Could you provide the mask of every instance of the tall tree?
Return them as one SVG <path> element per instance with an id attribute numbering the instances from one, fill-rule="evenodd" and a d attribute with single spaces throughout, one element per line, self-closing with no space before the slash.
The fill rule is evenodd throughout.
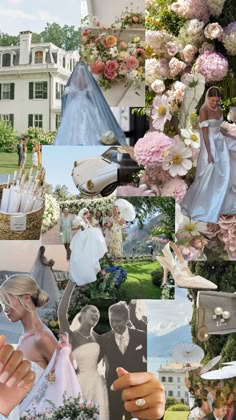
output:
<path id="1" fill-rule="evenodd" d="M 79 48 L 80 31 L 73 26 L 65 25 L 63 27 L 58 24 L 54 22 L 55 23 L 47 23 L 45 28 L 44 31 L 40 33 L 40 35 L 42 42 L 49 42 L 53 43 L 59 47 L 64 49 L 67 50 L 75 50 Z"/>

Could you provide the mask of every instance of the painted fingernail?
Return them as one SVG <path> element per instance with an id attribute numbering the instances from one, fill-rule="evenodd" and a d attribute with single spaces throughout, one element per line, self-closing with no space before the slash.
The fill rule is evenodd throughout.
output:
<path id="1" fill-rule="evenodd" d="M 11 387 L 13 386 L 16 381 L 16 379 L 17 378 L 13 377 L 11 378 L 7 381 L 6 386 Z"/>
<path id="2" fill-rule="evenodd" d="M 3 383 L 5 382 L 9 375 L 8 372 L 3 372 L 0 376 L 0 382 Z"/>
<path id="3" fill-rule="evenodd" d="M 24 380 L 21 380 L 17 385 L 17 387 L 19 387 L 23 386 L 24 382 Z"/>
<path id="4" fill-rule="evenodd" d="M 112 391 L 115 391 L 113 384 L 112 384 L 110 388 Z"/>

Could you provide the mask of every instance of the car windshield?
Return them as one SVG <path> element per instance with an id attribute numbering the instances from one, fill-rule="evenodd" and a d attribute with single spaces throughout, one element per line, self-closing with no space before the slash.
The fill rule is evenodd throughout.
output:
<path id="1" fill-rule="evenodd" d="M 113 147 L 109 148 L 106 152 L 102 154 L 102 158 L 107 161 L 111 162 L 110 163 L 114 162 L 112 163 L 119 163 L 119 161 L 117 149 L 116 147 Z"/>

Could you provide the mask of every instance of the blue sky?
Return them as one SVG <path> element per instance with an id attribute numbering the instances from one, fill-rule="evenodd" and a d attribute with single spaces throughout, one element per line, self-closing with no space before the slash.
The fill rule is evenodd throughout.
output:
<path id="1" fill-rule="evenodd" d="M 80 0 L 12 0 L 0 0 L 0 27 L 1 31 L 13 35 L 17 35 L 21 31 L 30 30 L 33 32 L 41 32 L 45 27 L 47 22 L 51 23 L 55 22 L 63 26 L 64 24 L 71 25 L 78 27 L 80 26 Z"/>
<path id="2" fill-rule="evenodd" d="M 74 164 L 74 161 L 91 157 L 98 156 L 103 153 L 108 149 L 108 147 L 100 146 L 43 146 L 42 151 L 42 162 L 44 167 L 46 171 L 46 182 L 54 186 L 54 188 L 57 184 L 62 185 L 66 185 L 68 189 L 71 194 L 78 194 L 78 190 L 75 186 L 71 175 Z"/>
<path id="3" fill-rule="evenodd" d="M 175 300 L 151 300 L 147 301 L 147 312 L 149 323 L 148 328 L 149 332 L 155 333 L 158 336 L 164 335 L 169 333 L 180 327 L 188 324 L 192 317 L 192 304 L 187 297 L 187 289 L 175 288 Z"/>

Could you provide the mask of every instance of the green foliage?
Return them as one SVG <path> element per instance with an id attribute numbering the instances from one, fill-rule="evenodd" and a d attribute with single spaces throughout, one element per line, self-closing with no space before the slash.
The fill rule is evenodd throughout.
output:
<path id="1" fill-rule="evenodd" d="M 3 152 L 16 152 L 17 148 L 16 148 L 18 140 L 15 132 L 10 125 L 6 122 L 2 120 L 0 120 L 0 151 Z"/>
<path id="2" fill-rule="evenodd" d="M 189 411 L 189 406 L 184 404 L 174 404 L 176 405 L 171 405 L 173 406 L 169 407 L 167 411 Z"/>
<path id="3" fill-rule="evenodd" d="M 18 37 L 16 36 L 12 36 L 6 33 L 4 33 L 0 31 L 0 46 L 6 46 L 17 45 Z"/>
<path id="4" fill-rule="evenodd" d="M 179 401 L 173 397 L 167 397 L 166 400 L 166 406 L 165 404 L 166 410 L 170 407 L 179 403 Z"/>
<path id="5" fill-rule="evenodd" d="M 56 136 L 56 131 L 45 131 L 41 128 L 28 128 L 27 130 L 22 133 L 22 136 L 27 139 L 27 147 L 29 151 L 32 151 L 33 146 L 37 143 L 41 144 L 42 145 L 50 145 L 54 143 L 54 140 Z"/>
<path id="6" fill-rule="evenodd" d="M 67 186 L 65 185 L 61 186 L 57 184 L 54 190 L 53 195 L 56 199 L 58 202 L 67 200 L 70 196 L 70 194 Z"/>
<path id="7" fill-rule="evenodd" d="M 186 19 L 180 16 L 176 13 L 170 10 L 169 6 L 175 1 L 173 0 L 156 0 L 152 6 L 148 6 L 146 10 L 146 29 L 155 30 L 165 30 L 172 33 L 173 35 L 178 36 L 180 28 L 183 26 L 186 21 Z"/>
<path id="8" fill-rule="evenodd" d="M 160 287 L 162 283 L 163 279 L 163 269 L 160 267 L 159 266 L 156 270 L 151 273 L 152 283 L 157 286 Z"/>
<path id="9" fill-rule="evenodd" d="M 66 50 L 75 50 L 79 48 L 80 38 L 80 29 L 75 29 L 75 26 L 64 25 L 63 27 L 58 24 L 54 22 L 55 23 L 47 23 L 44 31 L 40 33 L 41 42 L 49 42 L 53 43 L 57 46 Z"/>

